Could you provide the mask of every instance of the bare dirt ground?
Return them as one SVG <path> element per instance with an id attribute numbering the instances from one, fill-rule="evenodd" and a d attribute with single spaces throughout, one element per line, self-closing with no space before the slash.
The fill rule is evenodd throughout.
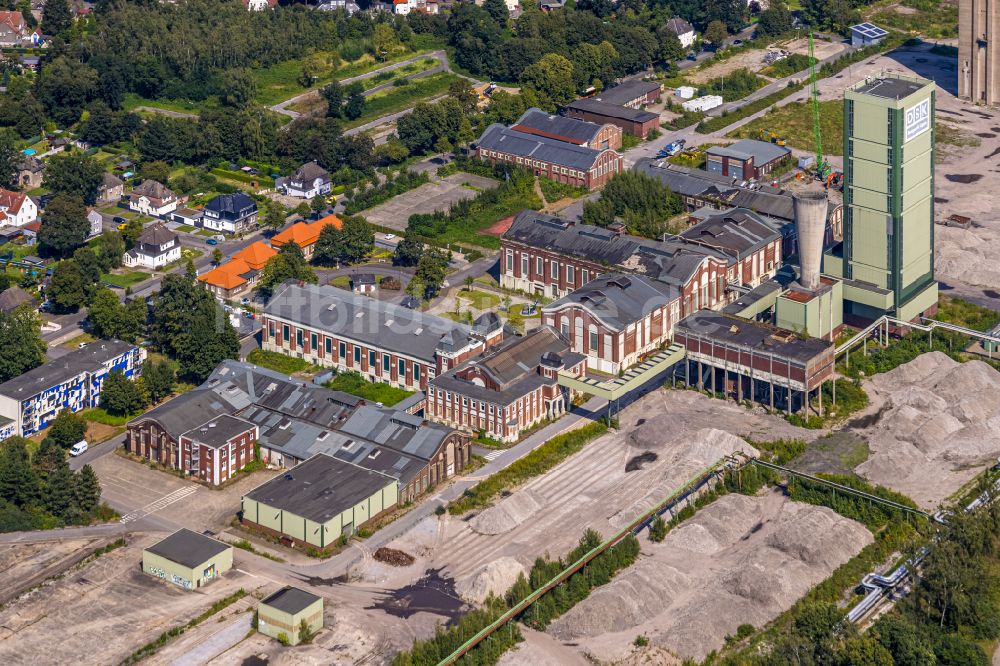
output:
<path id="1" fill-rule="evenodd" d="M 61 579 L 47 583 L 27 593 L 0 611 L 0 663 L 13 665 L 74 664 L 112 664 L 120 662 L 138 647 L 156 638 L 159 634 L 200 614 L 214 602 L 242 587 L 253 589 L 253 579 L 234 571 L 212 585 L 195 592 L 188 591 L 140 573 L 141 549 L 157 539 L 146 537 L 105 555 L 80 569 L 74 570 Z"/>
<path id="2" fill-rule="evenodd" d="M 463 173 L 458 173 L 438 180 L 432 177 L 432 181 L 360 213 L 364 217 L 371 223 L 405 231 L 410 215 L 432 213 L 436 211 L 447 211 L 450 206 L 458 201 L 474 198 L 481 190 L 496 187 L 498 182 L 489 178 Z"/>
<path id="3" fill-rule="evenodd" d="M 63 571 L 75 561 L 82 558 L 108 540 L 103 538 L 65 540 L 61 542 L 19 543 L 6 544 L 0 547 L 0 604 L 34 584 Z"/>
<path id="4" fill-rule="evenodd" d="M 636 635 L 646 635 L 652 645 L 665 648 L 682 657 L 700 659 L 722 646 L 726 635 L 735 634 L 739 624 L 765 625 L 873 540 L 871 533 L 860 524 L 842 517 L 827 508 L 792 502 L 777 490 L 755 498 L 733 494 L 724 496 L 669 533 L 661 544 L 643 541 L 643 554 L 637 563 L 573 608 L 551 626 L 548 632 L 563 641 L 579 643 L 579 650 L 599 660 L 617 659 L 631 654 Z"/>
<path id="5" fill-rule="evenodd" d="M 785 42 L 777 42 L 769 46 L 769 49 L 754 49 L 741 52 L 721 62 L 702 69 L 695 69 L 686 79 L 694 85 L 704 84 L 713 79 L 725 76 L 739 69 L 747 69 L 753 72 L 758 72 L 769 66 L 763 61 L 768 50 L 781 49 L 800 54 L 808 55 L 808 39 L 796 39 Z M 815 57 L 821 60 L 841 52 L 846 48 L 844 44 L 818 40 L 814 44 Z"/>
<path id="6" fill-rule="evenodd" d="M 620 431 L 603 436 L 548 473 L 528 483 L 475 516 L 428 518 L 389 545 L 417 558 L 410 567 L 395 568 L 369 561 L 352 573 L 365 582 L 389 588 L 414 581 L 430 569 L 440 570 L 443 576 L 454 579 L 456 594 L 477 603 L 489 592 L 502 592 L 540 555 L 560 556 L 575 546 L 585 529 L 592 528 L 607 536 L 684 483 L 704 467 L 737 450 L 754 451 L 741 437 L 751 436 L 763 440 L 790 437 L 814 438 L 818 433 L 795 428 L 780 418 L 762 415 L 693 392 L 660 390 L 651 393 L 625 409 L 620 416 Z M 716 429 L 702 428 L 708 422 Z"/>
<path id="7" fill-rule="evenodd" d="M 926 509 L 933 509 L 1000 456 L 1000 373 L 981 361 L 957 362 L 938 352 L 923 355 L 887 373 L 876 375 L 864 384 L 872 402 L 866 413 L 854 422 L 854 431 L 869 442 L 871 457 L 856 468 L 856 472 L 874 482 L 906 494 Z"/>
<path id="8" fill-rule="evenodd" d="M 954 214 L 970 217 L 973 221 L 973 227 L 968 230 L 935 225 L 936 262 L 935 271 L 938 279 L 982 287 L 996 287 L 1000 283 L 1000 217 L 995 206 L 996 192 L 1000 190 L 1000 112 L 956 99 L 957 81 L 956 57 L 933 54 L 927 50 L 909 50 L 903 49 L 852 65 L 837 75 L 819 81 L 820 100 L 841 99 L 845 88 L 869 76 L 881 73 L 898 73 L 930 79 L 936 82 L 937 159 L 935 169 L 935 219 L 941 221 Z M 786 98 L 788 102 L 808 99 L 808 88 Z M 831 160 L 836 168 L 842 168 L 842 158 L 836 157 Z"/>

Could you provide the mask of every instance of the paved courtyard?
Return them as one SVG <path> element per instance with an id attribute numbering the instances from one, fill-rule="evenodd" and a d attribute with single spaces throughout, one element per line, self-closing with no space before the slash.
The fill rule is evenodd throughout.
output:
<path id="1" fill-rule="evenodd" d="M 402 231 L 406 229 L 409 217 L 414 214 L 428 214 L 437 211 L 446 211 L 455 203 L 462 200 L 474 198 L 483 190 L 495 188 L 499 183 L 492 179 L 465 173 L 457 173 L 425 184 L 361 213 L 369 222 Z"/>

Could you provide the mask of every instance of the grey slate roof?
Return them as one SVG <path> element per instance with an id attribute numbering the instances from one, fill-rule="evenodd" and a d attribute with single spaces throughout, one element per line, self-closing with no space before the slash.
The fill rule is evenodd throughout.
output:
<path id="1" fill-rule="evenodd" d="M 606 89 L 593 98 L 606 103 L 621 106 L 633 101 L 638 98 L 643 97 L 652 92 L 660 92 L 661 88 L 659 83 L 649 81 L 633 80 L 628 80 L 616 86 Z"/>
<path id="2" fill-rule="evenodd" d="M 596 138 L 601 129 L 601 125 L 586 121 L 547 113 L 535 107 L 527 109 L 510 128 L 518 131 L 556 139 L 580 145 L 585 145 Z"/>
<path id="3" fill-rule="evenodd" d="M 289 178 L 290 181 L 300 183 L 310 183 L 318 178 L 324 181 L 329 181 L 330 177 L 328 172 L 324 169 L 315 161 L 311 161 L 299 167 Z"/>
<path id="4" fill-rule="evenodd" d="M 274 428 L 293 419 L 316 424 L 316 434 L 334 424 L 361 402 L 356 396 L 312 385 L 264 368 L 232 360 L 224 360 L 202 385 L 160 405 L 132 421 L 138 423 L 148 419 L 155 420 L 175 441 L 183 434 L 225 414 L 235 415 L 259 425 L 263 442 L 265 434 L 266 417 L 272 419 Z"/>
<path id="5" fill-rule="evenodd" d="M 566 109 L 574 109 L 632 122 L 644 123 L 655 120 L 659 121 L 660 115 L 653 112 L 621 106 L 607 102 L 597 98 L 581 98 L 573 101 L 566 105 Z"/>
<path id="6" fill-rule="evenodd" d="M 589 283 L 543 308 L 543 312 L 554 312 L 570 305 L 578 305 L 586 309 L 612 329 L 621 330 L 679 297 L 680 291 L 674 286 L 636 274 L 610 273 L 590 281 Z"/>
<path id="7" fill-rule="evenodd" d="M 254 211 L 257 209 L 256 203 L 250 196 L 243 192 L 239 191 L 230 194 L 221 194 L 215 197 L 205 205 L 205 210 L 209 210 L 214 212 L 227 219 L 232 219 L 244 213 L 249 210 Z"/>
<path id="8" fill-rule="evenodd" d="M 145 549 L 170 561 L 192 569 L 200 566 L 219 554 L 231 549 L 231 546 L 204 535 L 182 528 L 159 542 Z"/>
<path id="9" fill-rule="evenodd" d="M 545 137 L 529 134 L 508 128 L 496 122 L 484 131 L 477 144 L 479 148 L 498 151 L 517 156 L 530 158 L 583 171 L 591 169 L 602 152 L 584 146 L 580 146 Z"/>
<path id="10" fill-rule="evenodd" d="M 727 146 L 715 146 L 708 149 L 706 153 L 712 155 L 729 155 L 745 159 L 749 156 L 754 158 L 755 166 L 761 166 L 769 162 L 781 159 L 790 154 L 791 150 L 786 147 L 766 142 L 749 139 L 743 139 Z"/>
<path id="11" fill-rule="evenodd" d="M 702 246 L 692 246 L 676 240 L 657 241 L 619 233 L 591 225 L 580 224 L 535 211 L 527 210 L 519 213 L 503 238 L 536 248 L 571 256 L 601 264 L 623 268 L 674 284 L 683 284 L 707 255 L 726 260 L 725 255 Z"/>
<path id="12" fill-rule="evenodd" d="M 569 343 L 552 327 L 544 325 L 535 329 L 523 337 L 511 338 L 491 350 L 432 380 L 431 384 L 439 389 L 455 391 L 472 398 L 502 405 L 508 404 L 543 385 L 554 384 L 556 380 L 544 378 L 537 370 L 544 357 L 550 360 L 557 359 L 566 367 L 571 367 L 585 359 L 583 355 L 570 351 Z M 458 376 L 473 367 L 477 367 L 493 378 L 501 389 L 495 390 L 477 385 Z"/>
<path id="13" fill-rule="evenodd" d="M 131 193 L 133 197 L 144 196 L 153 199 L 164 201 L 176 198 L 176 194 L 164 185 L 156 181 L 147 179 L 142 182 L 139 186 L 135 187 Z"/>
<path id="14" fill-rule="evenodd" d="M 737 179 L 705 171 L 674 166 L 659 166 L 657 161 L 647 158 L 643 158 L 637 161 L 633 169 L 657 178 L 672 191 L 682 196 L 695 197 L 717 202 L 736 208 L 745 208 L 762 215 L 789 222 L 794 221 L 793 198 L 782 190 L 753 190 L 740 187 L 735 183 Z"/>
<path id="15" fill-rule="evenodd" d="M 321 598 L 311 593 L 292 586 L 286 586 L 267 597 L 260 602 L 261 604 L 292 615 L 302 612 Z"/>
<path id="16" fill-rule="evenodd" d="M 246 497 L 270 507 L 281 509 L 315 522 L 322 524 L 396 482 L 394 478 L 321 453 L 314 456 L 247 493 Z"/>
<path id="17" fill-rule="evenodd" d="M 344 338 L 430 363 L 434 363 L 436 350 L 452 352 L 469 346 L 472 332 L 468 326 L 438 317 L 329 286 L 301 285 L 292 281 L 280 287 L 265 308 L 265 314 L 318 329 L 340 338 Z"/>
<path id="18" fill-rule="evenodd" d="M 178 238 L 178 234 L 172 231 L 161 222 L 156 222 L 145 229 L 136 239 L 136 243 L 144 245 L 160 246 Z"/>
<path id="19" fill-rule="evenodd" d="M 135 349 L 134 345 L 116 340 L 100 340 L 80 349 L 76 349 L 61 357 L 51 361 L 0 384 L 0 394 L 19 401 L 25 400 L 40 392 L 72 379 L 85 372 L 96 372 L 102 368 L 103 364 L 130 350 Z"/>
<path id="20" fill-rule="evenodd" d="M 253 428 L 253 424 L 245 420 L 230 415 L 224 414 L 186 432 L 183 436 L 213 448 L 218 448 L 227 444 L 231 439 Z"/>
<path id="21" fill-rule="evenodd" d="M 672 17 L 665 25 L 666 28 L 678 36 L 695 31 L 692 25 L 684 19 L 679 17 Z"/>
<path id="22" fill-rule="evenodd" d="M 0 312 L 6 313 L 10 313 L 18 307 L 25 304 L 29 304 L 33 307 L 38 303 L 32 295 L 15 285 L 7 289 L 0 293 Z"/>
<path id="23" fill-rule="evenodd" d="M 738 260 L 748 256 L 762 247 L 781 238 L 781 231 L 751 211 L 744 209 L 734 209 L 708 218 L 681 233 L 680 237 L 690 242 L 703 244 Z"/>
<path id="24" fill-rule="evenodd" d="M 757 350 L 790 358 L 803 364 L 834 346 L 831 342 L 815 338 L 803 338 L 773 326 L 706 309 L 701 309 L 677 323 L 677 332 L 711 337 L 719 341 L 739 345 Z"/>

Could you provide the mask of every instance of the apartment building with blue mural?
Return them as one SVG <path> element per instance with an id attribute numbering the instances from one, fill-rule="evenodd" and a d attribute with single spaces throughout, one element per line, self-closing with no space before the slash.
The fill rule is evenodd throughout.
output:
<path id="1" fill-rule="evenodd" d="M 102 384 L 110 373 L 117 370 L 131 379 L 139 376 L 146 354 L 144 349 L 125 342 L 113 340 L 101 340 L 76 350 L 5 382 L 0 385 L 0 440 L 14 435 L 29 436 L 46 428 L 59 413 L 66 409 L 76 412 L 99 405 Z"/>

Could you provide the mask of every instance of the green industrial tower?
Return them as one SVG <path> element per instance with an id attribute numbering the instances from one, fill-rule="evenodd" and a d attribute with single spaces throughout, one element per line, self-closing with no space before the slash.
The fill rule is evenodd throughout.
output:
<path id="1" fill-rule="evenodd" d="M 870 320 L 887 313 L 907 322 L 936 310 L 938 285 L 934 279 L 934 150 L 935 84 L 929 80 L 888 74 L 866 79 L 845 91 L 844 120 L 844 241 L 842 258 L 827 263 L 844 278 L 845 315 Z"/>

